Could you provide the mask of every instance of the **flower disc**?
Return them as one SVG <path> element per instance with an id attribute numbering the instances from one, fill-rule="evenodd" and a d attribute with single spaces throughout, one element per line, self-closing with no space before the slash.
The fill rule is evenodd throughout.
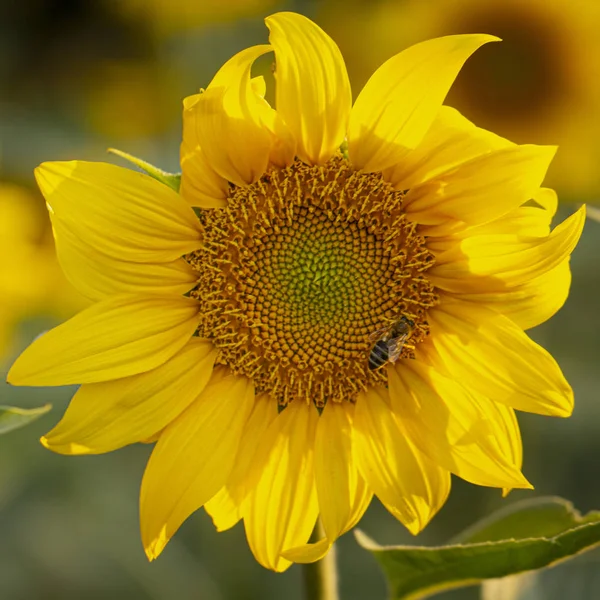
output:
<path id="1" fill-rule="evenodd" d="M 254 378 L 258 390 L 272 394 L 282 406 L 296 398 L 313 401 L 322 408 L 328 400 L 351 400 L 370 383 L 386 381 L 384 371 L 369 371 L 368 358 L 376 334 L 404 316 L 415 322 L 415 329 L 402 351 L 404 357 L 411 356 L 412 348 L 428 334 L 427 311 L 438 298 L 424 274 L 434 261 L 423 240 L 402 210 L 403 193 L 384 182 L 380 174 L 359 173 L 339 154 L 323 166 L 309 166 L 297 160 L 288 168 L 272 170 L 248 187 L 231 186 L 226 208 L 203 212 L 204 248 L 187 256 L 187 260 L 199 273 L 199 282 L 191 295 L 202 303 L 199 335 L 210 338 L 220 351 L 220 360 L 235 372 Z"/>

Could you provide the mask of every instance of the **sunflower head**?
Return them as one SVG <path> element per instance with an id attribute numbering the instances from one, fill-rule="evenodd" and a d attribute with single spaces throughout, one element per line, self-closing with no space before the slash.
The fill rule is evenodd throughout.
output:
<path id="1" fill-rule="evenodd" d="M 396 190 L 378 174 L 358 172 L 339 152 L 322 165 L 309 165 L 297 159 L 289 167 L 269 169 L 258 181 L 245 186 L 230 186 L 226 207 L 201 213 L 203 248 L 184 257 L 198 273 L 198 283 L 190 295 L 200 303 L 201 322 L 197 334 L 210 340 L 220 352 L 218 362 L 229 366 L 233 372 L 253 379 L 256 391 L 268 394 L 283 408 L 293 399 L 323 408 L 328 401 L 355 401 L 359 391 L 365 391 L 369 385 L 386 383 L 385 370 L 369 370 L 368 356 L 374 343 L 373 333 L 386 328 L 403 314 L 415 323 L 410 345 L 403 347 L 402 357 L 414 357 L 413 348 L 428 334 L 427 309 L 436 304 L 436 291 L 424 275 L 434 260 L 415 224 L 409 221 L 403 211 L 403 193 Z"/>
<path id="2" fill-rule="evenodd" d="M 484 35 L 449 36 L 418 44 L 391 58 L 376 71 L 352 105 L 348 78 L 338 46 L 316 25 L 298 14 L 280 13 L 267 18 L 271 44 L 247 48 L 225 63 L 205 91 L 184 100 L 180 193 L 146 175 L 99 163 L 49 163 L 37 168 L 38 181 L 50 208 L 59 259 L 69 278 L 97 304 L 34 342 L 15 363 L 8 377 L 12 383 L 35 385 L 82 384 L 61 422 L 41 440 L 49 449 L 66 454 L 102 453 L 139 441 L 156 441 L 141 487 L 142 536 L 148 557 L 154 559 L 190 514 L 203 505 L 221 530 L 243 520 L 250 546 L 260 564 L 277 571 L 324 556 L 337 537 L 358 523 L 374 495 L 416 535 L 446 501 L 452 473 L 476 484 L 505 488 L 531 487 L 521 472 L 522 450 L 514 409 L 564 416 L 572 410 L 572 391 L 552 358 L 523 332 L 552 316 L 567 298 L 570 279 L 568 260 L 582 230 L 583 209 L 551 231 L 557 201 L 554 191 L 540 187 L 556 148 L 516 144 L 479 128 L 442 102 L 461 66 L 478 47 L 496 38 Z M 275 54 L 276 108 L 265 101 L 265 81 L 250 74 L 255 59 L 271 51 Z M 319 516 L 326 535 L 313 544 L 307 541 Z"/>

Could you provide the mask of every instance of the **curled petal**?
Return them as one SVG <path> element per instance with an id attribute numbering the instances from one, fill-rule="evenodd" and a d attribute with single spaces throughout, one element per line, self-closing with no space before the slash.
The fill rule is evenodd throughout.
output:
<path id="1" fill-rule="evenodd" d="M 199 115 L 198 104 L 202 94 L 197 94 L 184 99 L 183 106 L 183 138 L 180 150 L 180 161 L 182 172 L 180 194 L 191 206 L 196 206 L 207 209 L 225 207 L 229 185 L 226 179 L 217 173 L 210 164 L 202 148 L 202 139 L 200 134 L 198 121 Z"/>
<path id="2" fill-rule="evenodd" d="M 474 34 L 442 37 L 416 44 L 388 60 L 373 74 L 357 98 L 351 113 L 348 132 L 348 142 L 349 158 L 354 166 L 365 171 L 382 171 L 400 162 L 409 150 L 417 147 L 434 121 L 451 86 L 464 63 L 474 51 L 484 44 L 499 39 L 493 36 Z"/>
<path id="3" fill-rule="evenodd" d="M 264 125 L 262 117 L 265 109 L 264 100 L 257 95 L 251 81 L 250 72 L 253 62 L 260 56 L 273 50 L 268 44 L 248 48 L 235 55 L 218 72 L 205 92 L 198 95 L 190 106 L 191 113 L 190 118 L 195 123 L 202 150 L 211 168 L 224 179 L 240 186 L 255 182 L 266 170 L 273 143 L 272 135 Z"/>
<path id="4" fill-rule="evenodd" d="M 351 103 L 351 90 L 343 58 L 335 42 L 313 22 L 301 15 L 288 12 L 282 12 L 268 17 L 265 22 L 270 31 L 270 39 L 276 58 L 276 107 L 298 143 L 297 151 L 299 158 L 311 164 L 322 164 L 330 158 L 343 142 L 346 132 Z"/>

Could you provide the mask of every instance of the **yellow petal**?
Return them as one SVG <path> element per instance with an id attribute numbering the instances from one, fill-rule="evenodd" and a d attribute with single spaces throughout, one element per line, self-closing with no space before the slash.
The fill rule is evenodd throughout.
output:
<path id="1" fill-rule="evenodd" d="M 220 176 L 209 163 L 202 149 L 202 140 L 199 134 L 198 120 L 199 112 L 197 106 L 202 94 L 197 94 L 184 99 L 183 120 L 183 137 L 180 152 L 180 162 L 182 172 L 180 190 L 180 194 L 190 205 L 208 209 L 225 207 L 229 185 L 226 179 Z"/>
<path id="2" fill-rule="evenodd" d="M 520 285 L 512 287 L 502 292 L 459 294 L 460 299 L 487 305 L 494 310 L 507 316 L 523 329 L 527 329 L 537 326 L 552 317 L 564 304 L 568 297 L 571 281 L 571 272 L 568 258 L 553 269 Z"/>
<path id="3" fill-rule="evenodd" d="M 62 454 L 95 454 L 107 452 L 150 438 L 170 423 L 195 399 L 209 381 L 217 351 L 208 340 L 193 337 L 184 348 L 162 365 L 145 373 L 106 382 L 82 385 L 71 401 L 64 416 L 55 428 L 42 438 L 42 443 L 49 449 Z"/>
<path id="4" fill-rule="evenodd" d="M 266 92 L 266 82 L 263 76 L 251 77 L 251 86 L 254 93 L 259 97 L 264 99 Z"/>
<path id="5" fill-rule="evenodd" d="M 534 192 L 532 198 L 522 205 L 489 222 L 473 226 L 458 227 L 446 236 L 443 232 L 448 229 L 444 222 L 438 226 L 421 226 L 422 233 L 430 238 L 427 246 L 438 254 L 449 250 L 454 250 L 456 256 L 460 256 L 460 250 L 457 243 L 467 238 L 475 236 L 509 234 L 524 237 L 546 237 L 550 234 L 552 217 L 555 215 L 558 198 L 553 189 L 541 188 Z"/>
<path id="6" fill-rule="evenodd" d="M 284 168 L 292 164 L 295 159 L 297 147 L 297 143 L 293 134 L 278 112 L 272 109 L 266 100 L 262 100 L 262 112 L 261 117 L 264 127 L 270 132 L 272 145 L 269 155 L 269 162 L 279 168 Z"/>
<path id="7" fill-rule="evenodd" d="M 261 116 L 264 126 L 271 132 L 273 145 L 270 153 L 269 162 L 280 168 L 284 168 L 292 164 L 296 155 L 296 141 L 293 134 L 279 113 L 271 108 L 269 104 L 264 98 L 266 91 L 266 83 L 263 76 L 253 77 L 251 81 L 254 92 L 263 101 L 258 103 L 262 105 Z"/>
<path id="8" fill-rule="evenodd" d="M 257 448 L 270 424 L 277 417 L 277 403 L 269 396 L 264 393 L 255 398 L 253 409 L 242 435 L 234 466 L 224 487 L 217 496 L 205 505 L 205 509 L 210 515 L 217 530 L 221 531 L 234 525 L 241 517 L 241 507 L 247 496 L 251 491 L 256 481 L 251 478 L 254 459 Z"/>
<path id="9" fill-rule="evenodd" d="M 477 157 L 453 169 L 438 176 L 434 179 L 409 191 L 405 199 L 407 214 L 412 221 L 431 226 L 450 225 L 454 222 L 473 226 L 491 221 L 518 207 L 531 198 L 540 187 L 550 163 L 556 151 L 556 147 L 527 145 L 504 148 Z"/>
<path id="10" fill-rule="evenodd" d="M 499 412 L 498 418 L 494 419 L 493 422 L 497 428 L 496 438 L 500 445 L 501 449 L 508 457 L 510 462 L 521 469 L 523 461 L 523 450 L 521 434 L 516 415 L 513 409 L 507 406 L 501 404 L 493 403 L 493 409 Z M 503 488 L 503 497 L 506 497 L 512 488 L 508 487 Z"/>
<path id="11" fill-rule="evenodd" d="M 568 258 L 578 242 L 585 220 L 585 205 L 556 227 L 547 238 L 528 238 L 507 234 L 472 236 L 457 244 L 455 252 L 436 253 L 436 262 L 428 273 L 428 278 L 438 287 L 447 291 L 459 293 L 479 293 L 502 292 L 511 287 L 525 284 L 533 278 L 538 277 L 557 267 Z"/>
<path id="12" fill-rule="evenodd" d="M 493 133 L 476 126 L 455 109 L 447 106 L 442 106 L 422 142 L 399 162 L 390 168 L 384 175 L 397 189 L 407 190 L 432 179 L 478 156 L 513 145 L 511 142 Z"/>
<path id="13" fill-rule="evenodd" d="M 241 505 L 237 503 L 228 490 L 227 486 L 223 486 L 204 506 L 204 509 L 211 517 L 216 530 L 220 532 L 229 529 L 238 523 L 242 517 Z"/>
<path id="14" fill-rule="evenodd" d="M 140 496 L 140 514 L 142 541 L 149 560 L 155 559 L 187 517 L 213 497 L 223 486 L 233 466 L 241 435 L 253 405 L 254 395 L 252 382 L 247 378 L 231 374 L 223 375 L 225 368 L 221 368 L 214 379 L 204 389 L 197 399 L 174 421 L 162 433 L 150 458 L 144 474 Z"/>
<path id="15" fill-rule="evenodd" d="M 49 386 L 100 382 L 130 376 L 148 371 L 164 363 L 188 343 L 198 324 L 198 302 L 187 298 L 176 296 L 155 296 L 141 297 L 124 295 L 100 302 L 79 313 L 68 321 L 37 338 L 19 357 L 13 365 L 8 375 L 8 382 L 15 385 Z"/>
<path id="16" fill-rule="evenodd" d="M 488 223 L 474 227 L 468 229 L 455 235 L 455 239 L 469 237 L 477 235 L 490 235 L 509 234 L 518 235 L 524 237 L 546 237 L 549 235 L 552 216 L 550 212 L 542 208 L 534 206 L 520 206 L 497 219 Z"/>
<path id="17" fill-rule="evenodd" d="M 428 248 L 437 255 L 437 263 L 444 263 L 463 257 L 460 244 L 467 238 L 476 238 L 482 236 L 510 235 L 525 238 L 537 237 L 546 238 L 550 233 L 550 227 L 553 215 L 551 211 L 541 206 L 530 201 L 487 223 L 473 226 L 462 225 L 455 227 L 448 222 L 442 223 L 438 226 L 420 226 L 420 232 L 428 238 Z"/>
<path id="18" fill-rule="evenodd" d="M 496 432 L 501 426 L 494 421 L 502 417 L 502 413 L 493 410 L 492 402 L 468 393 L 456 380 L 445 377 L 421 360 L 403 362 L 395 368 L 388 368 L 389 392 L 393 410 L 402 416 L 402 423 L 412 442 L 433 461 L 466 480 L 477 485 L 506 488 L 532 488 L 521 472 L 520 468 L 503 451 L 504 444 L 498 441 Z"/>
<path id="19" fill-rule="evenodd" d="M 57 256 L 61 267 L 67 278 L 80 293 L 93 300 L 99 300 L 119 294 L 137 294 L 141 296 L 148 294 L 167 294 L 182 295 L 189 291 L 194 285 L 197 275 L 189 265 L 181 259 L 169 262 L 153 263 L 138 263 L 117 259 L 90 247 L 85 238 L 80 237 L 63 224 L 62 220 L 54 217 L 53 226 Z"/>
<path id="20" fill-rule="evenodd" d="M 268 394 L 260 394 L 255 398 L 253 408 L 241 438 L 240 444 L 233 468 L 223 489 L 203 507 L 211 517 L 218 532 L 234 526 L 242 517 L 242 507 L 246 498 L 251 491 L 259 476 L 257 472 L 252 473 L 252 467 L 256 450 L 265 432 L 277 415 L 277 404 Z"/>
<path id="21" fill-rule="evenodd" d="M 358 472 L 352 456 L 352 430 L 347 406 L 334 402 L 329 402 L 324 408 L 318 421 L 315 445 L 315 454 L 319 457 L 315 466 L 315 477 L 320 514 L 325 532 L 331 543 L 344 532 L 355 517 L 353 513 L 358 500 L 363 496 L 364 482 Z"/>
<path id="22" fill-rule="evenodd" d="M 548 211 L 551 217 L 555 216 L 558 206 L 558 197 L 556 191 L 550 188 L 541 188 L 534 194 L 533 198 L 537 204 L 538 204 L 547 211 Z"/>
<path id="23" fill-rule="evenodd" d="M 313 562 L 323 557 L 338 537 L 357 523 L 364 513 L 372 497 L 372 493 L 359 473 L 352 455 L 352 432 L 349 411 L 351 405 L 329 402 L 324 408 L 318 421 L 315 444 L 315 456 L 319 457 L 315 464 L 315 478 L 320 516 L 326 538 L 319 541 L 287 550 L 283 554 L 285 558 L 299 563 Z"/>
<path id="24" fill-rule="evenodd" d="M 519 410 L 541 414 L 566 417 L 571 414 L 573 407 L 573 392 L 553 357 L 544 349 L 533 341 L 510 319 L 482 305 L 454 300 L 446 300 L 428 313 L 431 330 L 430 342 L 435 351 L 432 355 L 438 368 L 442 368 L 467 387 L 489 399 L 500 402 Z"/>
<path id="25" fill-rule="evenodd" d="M 321 559 L 326 555 L 336 540 L 326 536 L 318 541 L 287 549 L 282 552 L 283 557 L 293 562 L 300 563 L 311 563 Z M 355 493 L 351 500 L 349 519 L 340 534 L 342 534 L 350 530 L 357 525 L 369 506 L 373 497 L 373 493 L 367 485 L 363 478 L 359 474 Z"/>
<path id="26" fill-rule="evenodd" d="M 335 539 L 324 537 L 317 541 L 287 549 L 282 552 L 283 557 L 293 562 L 300 563 L 310 563 L 318 561 L 326 555 L 335 541 Z M 346 525 L 341 533 L 345 533 L 357 525 L 369 506 L 373 497 L 373 493 L 368 487 L 363 478 L 359 475 L 358 483 L 355 496 L 352 498 L 350 518 Z"/>
<path id="27" fill-rule="evenodd" d="M 359 473 L 358 482 L 354 496 L 351 499 L 350 510 L 350 515 L 347 523 L 342 532 L 343 533 L 350 530 L 356 526 L 362 518 L 369 506 L 373 497 L 373 492 L 368 486 L 366 482 Z"/>
<path id="28" fill-rule="evenodd" d="M 442 37 L 416 44 L 388 60 L 373 74 L 357 98 L 351 113 L 348 134 L 349 157 L 354 166 L 365 171 L 382 171 L 401 161 L 409 149 L 414 149 L 420 144 L 436 117 L 444 99 L 462 66 L 472 53 L 485 43 L 499 40 L 494 36 L 475 34 Z"/>
<path id="29" fill-rule="evenodd" d="M 290 561 L 303 564 L 315 562 L 322 559 L 328 552 L 333 544 L 326 536 L 318 541 L 293 548 L 284 551 L 283 556 Z"/>
<path id="30" fill-rule="evenodd" d="M 521 206 L 498 218 L 485 224 L 472 227 L 460 226 L 455 228 L 451 234 L 445 235 L 451 228 L 447 222 L 439 226 L 428 227 L 424 226 L 420 228 L 422 234 L 428 238 L 428 248 L 435 253 L 441 263 L 454 259 L 462 257 L 460 244 L 464 239 L 486 236 L 508 235 L 523 238 L 529 238 L 533 237 L 546 238 L 550 232 L 551 216 L 549 212 L 539 207 L 529 206 Z M 439 232 L 442 237 L 436 237 Z"/>
<path id="31" fill-rule="evenodd" d="M 266 394 L 261 394 L 256 399 L 252 413 L 249 418 L 247 427 L 243 433 L 234 467 L 227 481 L 227 487 L 237 503 L 241 504 L 252 489 L 255 482 L 252 478 L 254 461 L 257 450 L 267 430 L 278 414 L 276 401 Z"/>
<path id="32" fill-rule="evenodd" d="M 450 491 L 450 475 L 447 470 L 436 465 L 416 449 L 400 426 L 402 415 L 398 419 L 381 396 L 387 396 L 386 390 L 369 388 L 366 393 L 359 394 L 353 426 L 354 438 L 354 454 L 360 471 L 369 486 L 390 512 L 404 524 L 411 533 L 415 535 L 423 529 L 444 503 Z"/>
<path id="33" fill-rule="evenodd" d="M 254 182 L 266 171 L 273 142 L 271 133 L 263 124 L 262 116 L 265 109 L 265 103 L 255 92 L 251 83 L 250 72 L 253 62 L 260 56 L 273 50 L 268 44 L 248 48 L 237 54 L 223 65 L 205 92 L 199 95 L 191 110 L 197 111 L 193 118 L 197 128 L 197 137 L 201 142 L 202 150 L 210 165 L 218 175 L 235 184 L 241 186 Z"/>
<path id="34" fill-rule="evenodd" d="M 297 152 L 301 159 L 311 164 L 322 164 L 330 158 L 343 142 L 346 132 L 351 103 L 351 90 L 343 58 L 335 42 L 313 22 L 301 15 L 288 12 L 281 12 L 266 18 L 266 24 L 270 31 L 269 40 L 275 52 L 276 62 L 276 108 L 295 137 L 298 145 Z"/>
<path id="35" fill-rule="evenodd" d="M 289 567 L 291 562 L 281 556 L 282 551 L 306 543 L 316 522 L 318 507 L 314 477 L 314 444 L 318 413 L 315 407 L 298 401 L 290 404 L 276 417 L 265 433 L 253 461 L 253 467 L 257 472 L 256 483 L 253 491 L 248 498 L 244 511 L 244 522 L 249 545 L 257 561 L 267 568 L 277 571 L 283 571 Z"/>
<path id="36" fill-rule="evenodd" d="M 106 254 L 117 260 L 138 263 L 170 262 L 199 247 L 199 222 L 193 211 L 175 191 L 145 174 L 104 163 L 73 161 L 65 162 L 42 163 L 35 171 L 37 182 L 47 202 L 52 220 L 59 220 L 62 228 L 68 229 L 92 249 Z"/>

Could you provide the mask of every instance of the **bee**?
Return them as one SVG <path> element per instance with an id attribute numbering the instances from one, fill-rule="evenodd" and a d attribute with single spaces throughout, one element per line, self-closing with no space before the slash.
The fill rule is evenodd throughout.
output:
<path id="1" fill-rule="evenodd" d="M 379 369 L 389 362 L 393 364 L 398 360 L 404 345 L 413 332 L 415 327 L 415 323 L 407 317 L 402 316 L 392 324 L 371 334 L 370 339 L 374 344 L 371 350 L 368 360 L 369 370 L 375 370 Z"/>

